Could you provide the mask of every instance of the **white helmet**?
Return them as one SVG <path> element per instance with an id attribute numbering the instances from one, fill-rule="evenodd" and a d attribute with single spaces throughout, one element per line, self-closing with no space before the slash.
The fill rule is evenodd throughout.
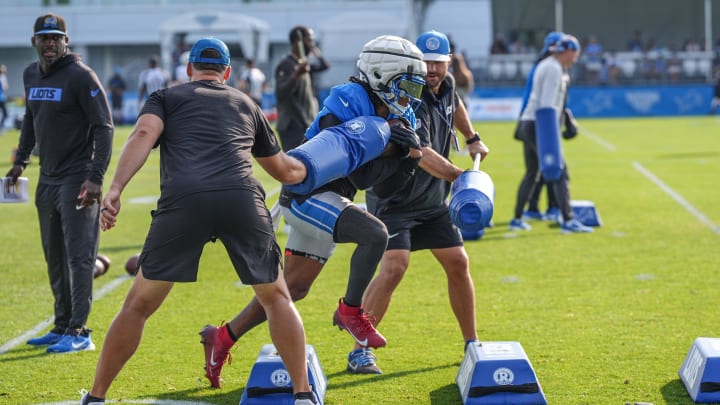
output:
<path id="1" fill-rule="evenodd" d="M 361 74 L 361 79 L 369 84 L 373 91 L 387 104 L 391 113 L 402 117 L 406 111 L 408 106 L 413 106 L 413 110 L 421 101 L 422 87 L 425 83 L 424 78 L 427 72 L 426 65 L 423 59 L 423 53 L 411 42 L 401 37 L 389 35 L 382 35 L 370 41 L 365 44 L 356 64 Z M 400 98 L 409 98 L 410 102 L 406 107 L 398 103 Z"/>

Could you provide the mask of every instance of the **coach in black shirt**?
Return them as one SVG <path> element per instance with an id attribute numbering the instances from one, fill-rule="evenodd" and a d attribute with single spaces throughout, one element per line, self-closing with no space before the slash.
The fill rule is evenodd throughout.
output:
<path id="1" fill-rule="evenodd" d="M 48 334 L 28 340 L 29 345 L 48 346 L 47 352 L 65 352 L 95 349 L 86 325 L 91 306 L 93 277 L 99 234 L 98 214 L 103 178 L 111 157 L 113 130 L 113 124 L 105 92 L 95 73 L 81 61 L 80 56 L 69 52 L 65 20 L 56 14 L 46 14 L 36 19 L 32 41 L 38 55 L 38 61 L 31 64 L 24 70 L 23 79 L 27 103 L 15 163 L 7 175 L 15 181 L 23 172 L 33 149 L 37 144 L 41 166 L 35 200 L 39 219 L 42 244 L 54 299 L 54 327 Z"/>

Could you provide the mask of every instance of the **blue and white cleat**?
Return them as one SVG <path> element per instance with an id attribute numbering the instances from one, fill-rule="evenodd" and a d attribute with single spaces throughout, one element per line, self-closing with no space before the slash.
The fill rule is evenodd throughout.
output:
<path id="1" fill-rule="evenodd" d="M 565 222 L 561 225 L 561 233 L 565 234 L 568 233 L 591 233 L 595 231 L 590 227 L 583 225 L 580 221 L 576 219 L 572 219 L 572 220 Z"/>
<path id="2" fill-rule="evenodd" d="M 541 221 L 545 219 L 544 215 L 538 211 L 536 211 L 526 210 L 523 214 L 523 218 L 529 220 L 534 220 Z"/>
<path id="3" fill-rule="evenodd" d="M 51 331 L 44 335 L 39 337 L 29 339 L 26 343 L 29 345 L 38 346 L 52 345 L 60 341 L 63 336 L 62 334 L 55 333 Z"/>
<path id="4" fill-rule="evenodd" d="M 544 216 L 544 220 L 547 221 L 555 222 L 559 224 L 562 224 L 563 220 L 562 214 L 559 208 L 556 207 L 552 207 L 547 210 Z"/>
<path id="5" fill-rule="evenodd" d="M 58 342 L 46 348 L 48 353 L 63 353 L 84 351 L 88 350 L 89 351 L 95 350 L 95 346 L 91 339 L 89 330 L 86 330 L 78 333 L 74 332 L 66 333 Z"/>
<path id="6" fill-rule="evenodd" d="M 368 348 L 360 348 L 349 353 L 347 369 L 350 373 L 359 374 L 382 374 L 382 372 L 376 364 L 376 355 Z"/>
<path id="7" fill-rule="evenodd" d="M 525 222 L 521 219 L 512 219 L 509 224 L 509 229 L 512 231 L 524 230 L 527 231 L 531 230 L 533 228 L 526 222 Z"/>

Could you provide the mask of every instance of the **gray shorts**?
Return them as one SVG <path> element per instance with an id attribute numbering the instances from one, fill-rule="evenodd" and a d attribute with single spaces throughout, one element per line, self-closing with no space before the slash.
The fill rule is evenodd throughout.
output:
<path id="1" fill-rule="evenodd" d="M 295 254 L 300 254 L 315 258 L 323 264 L 333 253 L 336 245 L 334 235 L 337 220 L 340 214 L 349 206 L 353 205 L 352 201 L 333 192 L 324 192 L 311 196 L 302 203 L 292 200 L 290 207 L 281 207 L 282 213 L 291 228 L 289 234 L 285 250 Z"/>

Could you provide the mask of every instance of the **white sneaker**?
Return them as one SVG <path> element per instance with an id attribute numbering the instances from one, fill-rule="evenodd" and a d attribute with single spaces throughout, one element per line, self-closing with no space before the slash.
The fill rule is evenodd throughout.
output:
<path id="1" fill-rule="evenodd" d="M 572 219 L 572 220 L 565 222 L 561 225 L 561 233 L 591 233 L 595 231 L 590 227 L 583 225 L 580 221 L 576 219 Z"/>

